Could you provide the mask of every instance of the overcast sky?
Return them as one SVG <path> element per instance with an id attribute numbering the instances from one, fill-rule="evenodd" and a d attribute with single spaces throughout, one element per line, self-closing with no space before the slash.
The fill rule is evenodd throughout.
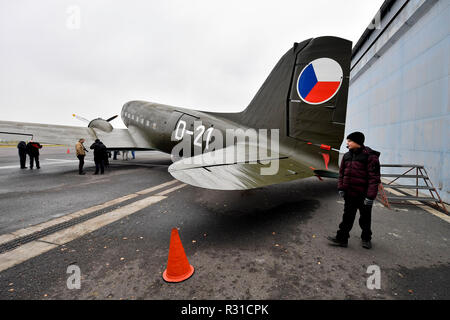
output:
<path id="1" fill-rule="evenodd" d="M 131 100 L 143 100 L 209 111 L 237 112 L 245 108 L 279 59 L 294 43 L 313 37 L 331 35 L 349 39 L 355 44 L 382 4 L 384 0 L 294 0 L 260 1 L 169 0 L 149 1 L 139 0 L 88 0 L 84 1 L 46 0 L 0 0 L 0 120 L 76 125 L 84 125 L 72 117 L 73 112 L 91 120 L 97 117 L 106 118 L 119 113 L 124 103 Z M 117 127 L 125 127 L 119 117 L 111 123 Z"/>

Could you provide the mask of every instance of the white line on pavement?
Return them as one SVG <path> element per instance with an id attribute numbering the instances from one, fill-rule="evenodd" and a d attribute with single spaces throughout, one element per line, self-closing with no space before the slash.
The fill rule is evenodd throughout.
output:
<path id="1" fill-rule="evenodd" d="M 29 227 L 21 229 L 5 234 L 0 235 L 0 244 L 2 244 L 18 238 L 22 237 L 41 231 L 45 229 L 59 224 L 85 215 L 120 203 L 139 196 L 139 195 L 146 194 L 158 190 L 179 181 L 177 180 L 171 180 L 171 181 L 157 185 L 148 189 L 146 189 L 124 196 L 105 202 L 105 203 L 86 208 L 73 213 L 58 217 L 43 223 Z"/>
<path id="2" fill-rule="evenodd" d="M 145 198 L 96 217 L 54 233 L 34 241 L 30 242 L 10 251 L 0 254 L 0 272 L 5 270 L 32 258 L 40 255 L 63 244 L 67 243 L 110 224 L 167 198 L 165 195 L 154 195 Z M 165 194 L 167 194 L 187 185 L 184 184 L 165 191 Z"/>

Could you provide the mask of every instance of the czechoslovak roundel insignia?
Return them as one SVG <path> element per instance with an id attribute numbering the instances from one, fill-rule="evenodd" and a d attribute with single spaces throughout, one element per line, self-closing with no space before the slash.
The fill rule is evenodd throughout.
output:
<path id="1" fill-rule="evenodd" d="M 299 76 L 297 84 L 297 89 L 299 96 L 304 102 L 313 105 L 323 104 L 333 98 L 339 90 L 343 79 L 343 72 L 339 63 L 332 59 L 328 58 L 319 58 L 309 63 L 302 71 Z"/>

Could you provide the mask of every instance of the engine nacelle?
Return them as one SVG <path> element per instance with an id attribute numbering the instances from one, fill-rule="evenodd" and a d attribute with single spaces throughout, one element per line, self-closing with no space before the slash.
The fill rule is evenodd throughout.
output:
<path id="1" fill-rule="evenodd" d="M 88 127 L 100 130 L 104 132 L 111 132 L 113 129 L 112 125 L 106 120 L 99 118 L 98 118 L 89 122 Z"/>

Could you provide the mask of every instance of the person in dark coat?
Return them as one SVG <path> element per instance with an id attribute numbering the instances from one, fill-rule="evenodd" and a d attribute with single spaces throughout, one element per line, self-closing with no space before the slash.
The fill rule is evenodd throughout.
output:
<path id="1" fill-rule="evenodd" d="M 344 155 L 340 166 L 338 184 L 338 190 L 340 195 L 345 201 L 343 218 L 338 231 L 336 237 L 327 237 L 333 244 L 347 248 L 348 243 L 349 233 L 352 228 L 355 218 L 358 209 L 360 213 L 359 223 L 362 230 L 361 236 L 362 242 L 362 246 L 367 249 L 372 248 L 371 241 L 372 237 L 371 224 L 371 213 L 373 202 L 377 195 L 380 182 L 380 165 L 379 160 L 380 152 L 374 150 L 364 145 L 365 138 L 363 133 L 359 132 L 353 132 L 347 138 L 347 148 L 350 150 Z"/>
<path id="2" fill-rule="evenodd" d="M 93 174 L 98 174 L 100 169 L 100 174 L 104 174 L 104 169 L 105 159 L 107 159 L 107 149 L 105 145 L 98 139 L 96 139 L 94 143 L 89 148 L 94 150 L 94 160 L 96 167 L 95 173 Z"/>
<path id="3" fill-rule="evenodd" d="M 25 166 L 26 162 L 27 149 L 27 145 L 25 141 L 20 141 L 17 146 L 20 160 L 20 168 L 22 169 L 26 169 L 27 167 Z"/>
<path id="4" fill-rule="evenodd" d="M 34 161 L 36 164 L 36 168 L 39 169 L 40 169 L 39 157 L 39 149 L 43 148 L 42 147 L 42 145 L 37 142 L 32 142 L 34 141 L 30 140 L 26 147 L 27 152 L 30 158 L 30 169 L 34 169 L 33 168 Z"/>

